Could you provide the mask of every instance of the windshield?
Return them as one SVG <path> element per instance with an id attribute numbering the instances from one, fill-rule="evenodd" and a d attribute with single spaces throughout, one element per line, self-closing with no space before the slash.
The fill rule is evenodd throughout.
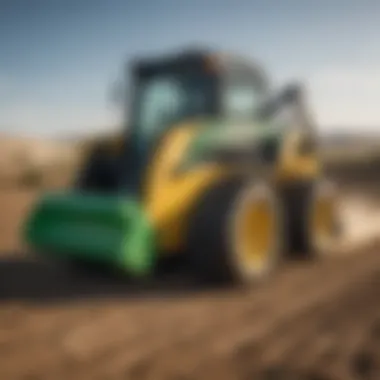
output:
<path id="1" fill-rule="evenodd" d="M 134 124 L 137 128 L 135 132 L 138 142 L 143 145 L 149 143 L 171 125 L 188 117 L 204 115 L 210 107 L 210 102 L 212 98 L 209 93 L 210 89 L 210 84 L 205 77 L 196 79 L 181 75 L 169 74 L 167 75 L 159 75 L 144 79 L 140 83 L 137 95 L 137 107 L 134 119 Z"/>
<path id="2" fill-rule="evenodd" d="M 256 76 L 249 73 L 244 76 L 244 73 L 232 71 L 226 78 L 225 87 L 222 98 L 222 105 L 225 118 L 236 121 L 251 121 L 256 118 L 257 113 L 267 95 L 267 86 L 262 86 L 260 81 Z"/>
<path id="3" fill-rule="evenodd" d="M 260 106 L 263 99 L 263 94 L 254 87 L 250 85 L 237 85 L 233 86 L 230 86 L 225 93 L 224 99 L 225 109 L 226 116 L 232 119 L 242 119 L 251 120 L 254 116 L 256 111 Z"/>

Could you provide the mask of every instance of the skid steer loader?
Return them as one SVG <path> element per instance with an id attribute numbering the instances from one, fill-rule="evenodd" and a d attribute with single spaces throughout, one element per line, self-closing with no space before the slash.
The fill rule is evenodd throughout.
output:
<path id="1" fill-rule="evenodd" d="M 272 94 L 271 86 L 262 68 L 241 58 L 214 51 L 190 49 L 164 56 L 137 60 L 131 64 L 131 101 L 128 108 L 129 122 L 124 134 L 100 142 L 93 147 L 82 167 L 72 188 L 64 192 L 46 194 L 41 197 L 25 223 L 24 236 L 30 247 L 38 253 L 68 259 L 74 262 L 99 263 L 121 269 L 131 276 L 150 276 L 161 262 L 177 257 L 184 260 L 194 275 L 203 280 L 245 283 L 265 277 L 289 254 L 297 252 L 305 257 L 315 257 L 336 242 L 338 215 L 334 192 L 325 184 L 314 128 L 308 117 L 300 86 L 289 86 L 277 94 Z"/>

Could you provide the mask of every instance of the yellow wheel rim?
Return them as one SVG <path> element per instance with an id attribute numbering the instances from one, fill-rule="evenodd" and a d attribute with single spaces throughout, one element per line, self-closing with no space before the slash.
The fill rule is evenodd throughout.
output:
<path id="1" fill-rule="evenodd" d="M 236 246 L 239 261 L 245 270 L 249 272 L 256 271 L 262 271 L 267 266 L 271 253 L 276 233 L 276 219 L 273 204 L 268 198 L 257 199 L 253 198 L 252 200 L 248 201 L 238 214 L 236 226 Z"/>

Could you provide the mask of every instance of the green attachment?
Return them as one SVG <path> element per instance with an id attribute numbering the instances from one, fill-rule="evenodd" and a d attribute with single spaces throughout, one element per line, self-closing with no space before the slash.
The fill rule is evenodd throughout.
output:
<path id="1" fill-rule="evenodd" d="M 24 237 L 27 243 L 36 251 L 47 255 L 76 258 L 82 260 L 96 261 L 114 265 L 123 269 L 132 275 L 140 276 L 149 274 L 153 270 L 155 258 L 154 249 L 155 245 L 153 229 L 139 204 L 133 200 L 128 200 L 123 197 L 68 193 L 46 194 L 39 201 L 24 225 Z"/>

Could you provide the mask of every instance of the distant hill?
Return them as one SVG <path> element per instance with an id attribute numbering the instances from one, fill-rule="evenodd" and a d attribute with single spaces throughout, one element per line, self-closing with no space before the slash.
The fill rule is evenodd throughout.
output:
<path id="1" fill-rule="evenodd" d="M 0 138 L 0 182 L 18 182 L 24 177 L 33 173 L 46 171 L 59 173 L 67 168 L 72 168 L 78 160 L 80 153 L 77 146 L 73 144 L 45 139 L 37 139 L 14 137 L 2 135 Z"/>
<path id="2" fill-rule="evenodd" d="M 5 136 L 0 136 L 0 161 L 9 160 L 27 160 L 30 164 L 35 163 L 37 164 L 49 161 L 52 162 L 58 159 L 70 160 L 75 153 L 73 149 L 73 144 L 64 142 L 45 139 L 35 139 L 15 137 Z"/>

